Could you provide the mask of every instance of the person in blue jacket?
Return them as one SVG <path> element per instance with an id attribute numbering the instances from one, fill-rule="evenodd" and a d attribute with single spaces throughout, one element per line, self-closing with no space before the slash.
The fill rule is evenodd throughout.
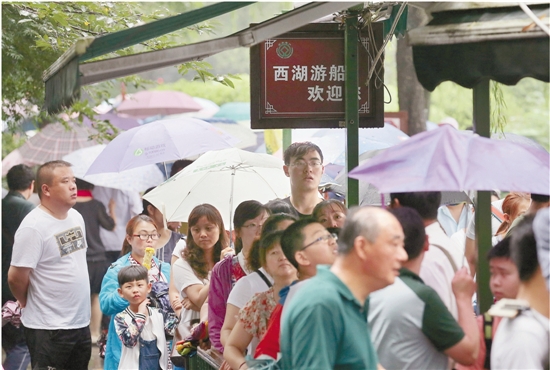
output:
<path id="1" fill-rule="evenodd" d="M 112 264 L 103 278 L 101 289 L 99 297 L 101 310 L 106 315 L 111 316 L 108 333 L 107 340 L 104 364 L 104 369 L 118 369 L 122 347 L 121 342 L 114 327 L 114 319 L 115 315 L 121 312 L 129 306 L 128 301 L 120 297 L 117 290 L 119 288 L 118 277 L 118 273 L 123 267 L 131 265 L 145 265 L 148 269 L 148 275 L 150 283 L 163 282 L 168 283 L 170 278 L 170 264 L 159 261 L 156 257 L 152 256 L 146 259 L 146 248 L 156 248 L 159 237 L 158 229 L 154 222 L 149 216 L 143 215 L 137 215 L 128 222 L 126 229 L 126 235 L 122 249 L 122 257 Z"/>

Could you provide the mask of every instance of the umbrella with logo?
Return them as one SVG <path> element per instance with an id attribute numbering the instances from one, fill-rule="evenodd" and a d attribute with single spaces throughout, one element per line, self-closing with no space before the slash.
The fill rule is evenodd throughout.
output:
<path id="1" fill-rule="evenodd" d="M 68 123 L 68 129 L 62 123 L 52 123 L 45 126 L 14 152 L 10 153 L 2 162 L 2 172 L 5 173 L 14 165 L 22 163 L 31 166 L 40 165 L 49 161 L 62 159 L 63 156 L 81 148 L 92 146 L 99 144 L 94 140 L 90 140 L 90 135 L 98 133 L 95 129 L 73 123 Z"/>
<path id="2" fill-rule="evenodd" d="M 168 221 L 177 221 L 186 222 L 191 211 L 196 206 L 203 203 L 210 203 L 220 211 L 226 227 L 231 230 L 233 210 L 237 205 L 246 200 L 256 200 L 263 203 L 276 198 L 283 198 L 290 195 L 290 183 L 283 170 L 283 161 L 270 155 L 254 153 L 234 148 L 215 151 L 205 153 L 190 165 L 144 196 L 144 198 L 150 202 L 163 212 Z"/>
<path id="3" fill-rule="evenodd" d="M 138 192 L 144 191 L 163 182 L 164 178 L 162 173 L 156 165 L 152 164 L 127 170 L 117 173 L 107 173 L 86 175 L 86 173 L 93 162 L 104 149 L 107 146 L 103 144 L 80 149 L 63 157 L 64 160 L 72 164 L 72 169 L 75 176 L 76 177 L 98 186 L 108 187 L 113 189 L 128 190 Z"/>
<path id="4" fill-rule="evenodd" d="M 187 117 L 160 120 L 136 127 L 122 133 L 112 140 L 98 156 L 87 171 L 86 175 L 101 173 L 118 172 L 142 166 L 191 157 L 208 151 L 232 147 L 235 138 L 212 125 L 198 119 Z"/>
<path id="5" fill-rule="evenodd" d="M 204 108 L 190 96 L 182 92 L 165 90 L 152 90 L 150 91 L 141 91 L 134 94 L 129 98 L 121 102 L 116 109 L 118 113 L 122 113 L 137 118 L 144 118 L 157 115 L 167 115 L 191 112 L 198 112 Z"/>

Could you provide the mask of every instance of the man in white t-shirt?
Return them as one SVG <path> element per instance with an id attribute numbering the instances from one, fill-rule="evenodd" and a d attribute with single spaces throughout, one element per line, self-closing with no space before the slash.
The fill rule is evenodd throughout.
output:
<path id="1" fill-rule="evenodd" d="M 25 217 L 15 235 L 11 265 L 8 274 L 8 281 L 11 291 L 22 307 L 21 321 L 24 326 L 26 340 L 30 352 L 32 368 L 87 369 L 91 355 L 90 318 L 90 290 L 86 257 L 87 247 L 83 217 L 71 207 L 76 203 L 77 189 L 73 172 L 70 163 L 58 160 L 45 163 L 38 169 L 36 183 L 42 203 Z"/>
<path id="2" fill-rule="evenodd" d="M 414 192 L 410 193 L 391 193 L 391 207 L 407 206 L 417 210 L 424 222 L 426 233 L 430 244 L 429 249 L 425 254 L 422 262 L 419 276 L 427 286 L 429 286 L 436 291 L 443 302 L 452 314 L 456 321 L 458 318 L 458 311 L 455 297 L 453 293 L 451 284 L 456 271 L 465 265 L 469 271 L 468 264 L 464 256 L 464 247 L 457 244 L 447 236 L 445 232 L 437 221 L 437 216 L 441 198 L 441 192 Z"/>

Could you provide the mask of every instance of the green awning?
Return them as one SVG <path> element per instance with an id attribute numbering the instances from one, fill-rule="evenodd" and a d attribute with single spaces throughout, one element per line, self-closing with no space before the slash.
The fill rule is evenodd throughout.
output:
<path id="1" fill-rule="evenodd" d="M 68 106 L 79 97 L 80 86 L 174 65 L 193 60 L 201 59 L 223 51 L 239 47 L 249 47 L 268 39 L 300 27 L 332 13 L 347 9 L 362 3 L 358 2 L 312 2 L 226 37 L 167 49 L 142 53 L 81 64 L 75 64 L 74 60 L 80 61 L 93 53 L 93 57 L 99 56 L 99 52 L 110 52 L 118 49 L 103 42 L 98 44 L 96 39 L 88 46 L 91 40 L 82 40 L 80 47 L 74 46 L 52 65 L 44 74 L 44 79 L 46 83 L 46 109 L 51 113 L 55 113 L 61 110 L 63 106 Z M 131 30 L 125 30 L 102 37 L 112 36 L 111 40 L 118 43 L 119 47 L 126 47 L 136 40 L 130 37 L 136 33 L 126 33 L 123 44 L 120 34 Z M 158 25 L 155 37 L 159 35 L 160 29 L 167 29 Z M 143 41 L 142 31 L 137 34 L 141 37 L 138 42 Z M 167 19 L 151 23 L 157 23 L 167 21 Z M 180 27 L 190 26 L 185 24 Z"/>
<path id="2" fill-rule="evenodd" d="M 174 16 L 124 30 L 108 34 L 96 38 L 90 37 L 78 41 L 44 72 L 43 77 L 45 84 L 45 109 L 52 114 L 59 112 L 63 107 L 69 106 L 80 97 L 80 76 L 78 67 L 81 62 L 95 58 L 160 36 L 198 23 L 249 5 L 254 2 L 221 2 Z"/>
<path id="3" fill-rule="evenodd" d="M 518 6 L 451 10 L 432 13 L 433 18 L 426 26 L 411 30 L 407 35 L 409 42 L 413 47 L 413 57 L 418 80 L 427 90 L 432 91 L 443 81 L 452 81 L 466 88 L 474 88 L 482 79 L 487 78 L 508 85 L 514 85 L 523 77 L 531 77 L 546 82 L 550 81 L 549 36 L 538 27 L 533 24 L 533 20 Z M 529 5 L 534 14 L 545 24 L 550 26 L 550 4 Z"/>

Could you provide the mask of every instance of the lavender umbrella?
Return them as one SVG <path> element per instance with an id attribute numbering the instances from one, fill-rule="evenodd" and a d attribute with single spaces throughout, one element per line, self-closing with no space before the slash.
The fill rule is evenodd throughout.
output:
<path id="1" fill-rule="evenodd" d="M 147 165 L 191 157 L 208 151 L 229 148 L 236 139 L 223 131 L 199 119 L 185 117 L 174 119 L 167 119 L 156 121 L 136 127 L 122 133 L 110 142 L 91 165 L 85 175 L 113 172 L 117 172 Z"/>
<path id="2" fill-rule="evenodd" d="M 122 130 L 128 130 L 132 128 L 140 126 L 138 119 L 130 117 L 123 117 L 114 113 L 104 113 L 106 114 L 101 114 L 94 116 L 98 120 L 107 120 L 114 126 Z M 84 117 L 83 123 L 92 128 L 94 123 L 88 117 Z"/>
<path id="3" fill-rule="evenodd" d="M 121 102 L 116 109 L 118 113 L 122 113 L 127 114 L 136 118 L 144 118 L 156 115 L 167 115 L 191 112 L 199 112 L 203 107 L 190 96 L 184 93 L 176 91 L 160 90 L 154 90 L 152 91 L 141 91 L 134 94 L 128 99 Z"/>
<path id="4" fill-rule="evenodd" d="M 461 132 L 451 127 L 443 126 L 438 129 L 418 134 L 403 142 L 388 149 L 351 171 L 349 176 L 375 185 L 379 191 L 386 193 L 394 192 L 483 190 L 488 191 L 495 189 L 543 194 L 550 194 L 550 154 L 545 150 L 506 140 L 494 140 Z"/>

